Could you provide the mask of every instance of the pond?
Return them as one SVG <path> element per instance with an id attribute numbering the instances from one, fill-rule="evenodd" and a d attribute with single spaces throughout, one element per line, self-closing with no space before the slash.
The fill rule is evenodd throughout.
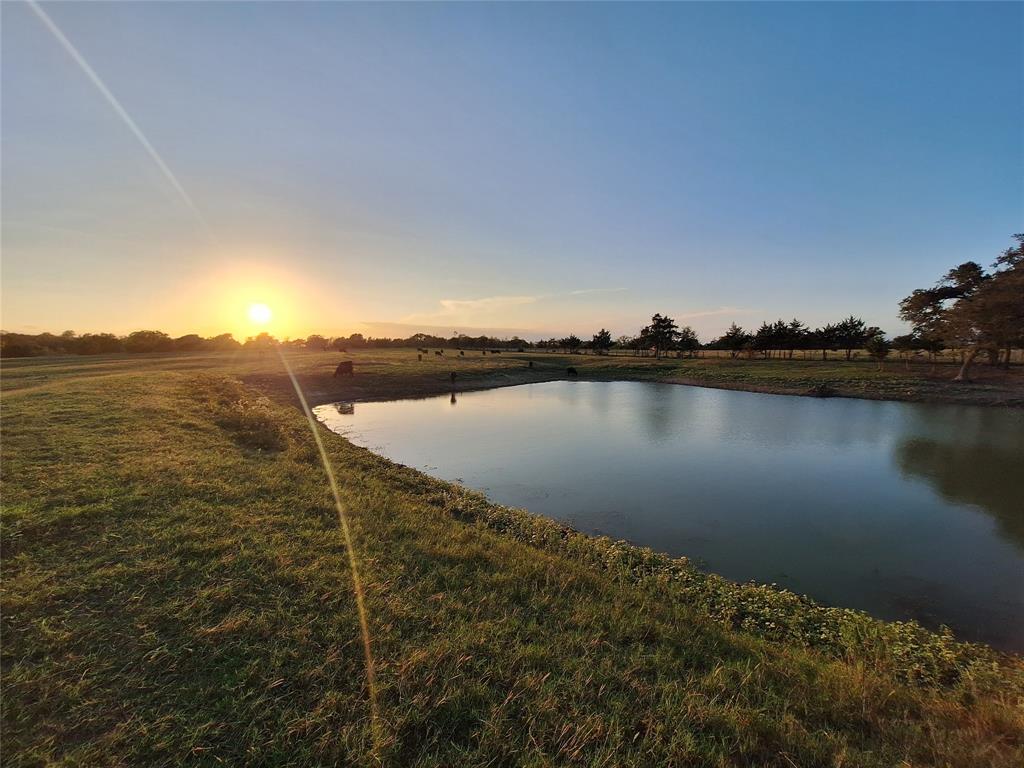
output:
<path id="1" fill-rule="evenodd" d="M 1008 409 L 778 396 L 655 383 L 558 381 L 412 400 L 320 406 L 315 413 L 326 425 L 357 444 L 426 473 L 485 492 L 492 501 L 549 516 L 584 532 L 608 535 L 692 559 L 698 566 L 736 580 L 775 583 L 828 604 L 862 609 L 883 619 L 915 619 L 927 626 L 949 625 L 962 639 L 980 640 L 1002 649 L 1024 651 L 1024 412 Z"/>

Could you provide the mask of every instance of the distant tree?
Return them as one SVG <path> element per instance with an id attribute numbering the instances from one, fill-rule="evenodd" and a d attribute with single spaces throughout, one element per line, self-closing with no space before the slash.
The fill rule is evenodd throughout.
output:
<path id="1" fill-rule="evenodd" d="M 871 334 L 865 343 L 865 348 L 869 355 L 877 361 L 879 370 L 883 370 L 882 369 L 885 358 L 889 355 L 891 347 L 882 332 Z"/>
<path id="2" fill-rule="evenodd" d="M 679 330 L 676 346 L 681 352 L 685 352 L 688 356 L 693 357 L 696 351 L 700 349 L 701 345 L 696 333 L 690 326 L 686 326 Z"/>
<path id="3" fill-rule="evenodd" d="M 172 350 L 173 346 L 173 341 L 167 334 L 159 331 L 142 330 L 134 332 L 128 335 L 124 341 L 124 347 L 127 352 L 134 353 L 159 352 Z"/>
<path id="4" fill-rule="evenodd" d="M 277 340 L 271 335 L 265 331 L 253 336 L 247 338 L 243 346 L 248 349 L 267 349 L 277 345 Z"/>
<path id="5" fill-rule="evenodd" d="M 208 344 L 209 348 L 218 351 L 229 351 L 241 348 L 241 343 L 234 338 L 232 334 L 228 333 L 224 333 L 209 339 Z"/>
<path id="6" fill-rule="evenodd" d="M 35 337 L 30 335 L 7 332 L 2 332 L 0 336 L 0 357 L 6 358 L 29 357 L 43 355 L 47 353 L 46 349 L 36 341 Z"/>
<path id="7" fill-rule="evenodd" d="M 835 325 L 835 342 L 839 349 L 845 350 L 845 358 L 848 362 L 852 357 L 853 350 L 862 348 L 870 336 L 863 320 L 852 315 Z"/>
<path id="8" fill-rule="evenodd" d="M 315 351 L 325 351 L 328 349 L 329 343 L 328 339 L 318 334 L 314 334 L 306 337 L 304 344 L 305 348 Z"/>
<path id="9" fill-rule="evenodd" d="M 582 341 L 574 334 L 571 334 L 558 341 L 559 347 L 569 350 L 570 353 L 576 353 L 582 344 Z"/>
<path id="10" fill-rule="evenodd" d="M 915 332 L 923 337 L 943 340 L 946 345 L 962 350 L 963 362 L 954 380 L 961 381 L 968 380 L 970 367 L 979 352 L 987 351 L 992 362 L 998 362 L 1000 350 L 1005 350 L 1007 364 L 1015 346 L 1024 346 L 1024 234 L 1013 235 L 1016 243 L 997 258 L 990 274 L 975 262 L 966 262 L 951 270 L 933 288 L 916 290 L 899 304 L 901 317 L 913 324 Z"/>
<path id="11" fill-rule="evenodd" d="M 905 367 L 909 368 L 909 359 L 918 350 L 922 348 L 920 338 L 916 335 L 912 333 L 897 336 L 892 339 L 891 344 L 892 349 L 896 351 L 898 355 L 905 363 Z"/>
<path id="12" fill-rule="evenodd" d="M 603 328 L 599 332 L 594 335 L 591 341 L 591 346 L 597 354 L 606 354 L 613 344 L 612 338 L 610 332 Z"/>
<path id="13" fill-rule="evenodd" d="M 762 353 L 762 357 L 767 358 L 771 349 L 772 349 L 775 337 L 775 330 L 771 324 L 764 321 L 752 338 L 753 348 Z"/>
<path id="14" fill-rule="evenodd" d="M 721 346 L 730 351 L 732 358 L 736 358 L 746 345 L 751 339 L 750 335 L 735 323 L 732 323 L 727 331 L 718 341 Z"/>
<path id="15" fill-rule="evenodd" d="M 789 354 L 789 358 L 792 359 L 794 350 L 802 349 L 806 349 L 810 331 L 802 322 L 795 318 L 787 326 L 785 337 Z"/>
<path id="16" fill-rule="evenodd" d="M 659 357 L 662 351 L 673 349 L 678 338 L 677 325 L 672 318 L 657 313 L 652 316 L 650 325 L 641 330 L 640 336 L 655 351 L 655 358 Z"/>
<path id="17" fill-rule="evenodd" d="M 124 346 L 121 340 L 115 335 L 111 333 L 101 333 L 97 334 L 84 334 L 76 340 L 76 351 L 80 354 L 87 355 L 110 354 L 124 351 Z"/>
<path id="18" fill-rule="evenodd" d="M 197 334 L 187 334 L 173 340 L 173 348 L 177 351 L 196 351 L 204 349 L 207 345 L 207 341 Z"/>

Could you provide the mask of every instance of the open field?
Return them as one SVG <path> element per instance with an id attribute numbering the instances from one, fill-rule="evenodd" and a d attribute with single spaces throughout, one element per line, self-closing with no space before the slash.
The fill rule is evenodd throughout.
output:
<path id="1" fill-rule="evenodd" d="M 651 552 L 573 533 L 552 522 L 487 503 L 482 497 L 394 464 L 321 429 L 352 518 L 376 660 L 381 725 L 375 745 L 347 556 L 316 449 L 276 352 L 6 360 L 3 371 L 3 730 L 3 760 L 10 765 L 652 765 L 1017 766 L 1024 760 L 1024 664 L 908 625 L 888 624 L 761 587 L 735 585 Z M 414 396 L 450 391 L 453 369 L 459 390 L 562 378 L 571 363 L 583 378 L 655 379 L 798 393 L 824 382 L 842 395 L 1017 405 L 1024 403 L 1020 369 L 974 385 L 956 385 L 892 362 L 880 373 L 872 363 L 672 360 L 521 354 L 435 358 L 399 350 L 358 352 L 353 379 L 331 378 L 339 353 L 287 353 L 312 402 Z"/>

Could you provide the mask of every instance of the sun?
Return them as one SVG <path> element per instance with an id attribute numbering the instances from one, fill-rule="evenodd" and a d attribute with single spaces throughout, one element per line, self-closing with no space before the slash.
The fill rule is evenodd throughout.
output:
<path id="1" fill-rule="evenodd" d="M 272 311 L 269 306 L 263 303 L 252 303 L 248 309 L 248 316 L 250 321 L 255 325 L 263 326 L 269 323 L 273 316 Z"/>

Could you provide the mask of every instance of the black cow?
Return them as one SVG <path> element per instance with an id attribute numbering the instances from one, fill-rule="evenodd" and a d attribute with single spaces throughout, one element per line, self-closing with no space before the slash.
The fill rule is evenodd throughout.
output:
<path id="1" fill-rule="evenodd" d="M 334 373 L 334 377 L 336 378 L 342 375 L 354 376 L 353 361 L 344 361 L 339 363 Z"/>
<path id="2" fill-rule="evenodd" d="M 578 371 L 573 367 L 568 367 L 567 371 L 567 375 L 571 377 L 575 377 L 578 376 Z"/>

